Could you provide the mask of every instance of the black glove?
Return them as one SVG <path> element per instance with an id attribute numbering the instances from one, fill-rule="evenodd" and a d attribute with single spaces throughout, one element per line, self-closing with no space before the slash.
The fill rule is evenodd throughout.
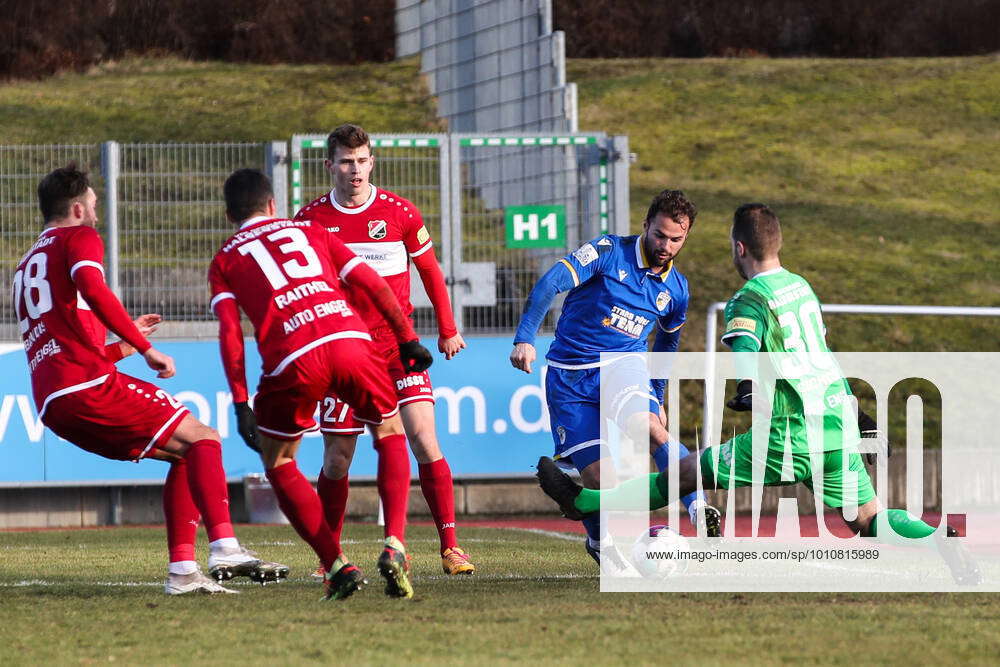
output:
<path id="1" fill-rule="evenodd" d="M 433 359 L 430 351 L 420 344 L 419 340 L 412 340 L 399 345 L 401 361 L 405 371 L 408 373 L 416 373 L 421 372 L 427 369 L 431 366 Z"/>
<path id="2" fill-rule="evenodd" d="M 234 407 L 237 419 L 237 431 L 247 446 L 258 453 L 262 453 L 258 443 L 258 433 L 255 415 L 247 402 L 234 403 Z"/>
<path id="3" fill-rule="evenodd" d="M 866 439 L 876 439 L 880 438 L 880 433 L 873 418 L 868 415 L 863 411 L 858 409 L 858 425 L 860 433 L 860 437 Z M 877 460 L 877 454 L 873 452 L 868 452 L 863 455 L 866 461 L 870 465 L 875 465 Z M 891 456 L 891 448 L 887 440 L 884 440 L 885 451 L 886 457 Z"/>
<path id="4" fill-rule="evenodd" d="M 730 409 L 739 412 L 751 411 L 753 407 L 753 398 L 754 394 L 752 381 L 748 379 L 744 379 L 737 384 L 737 389 L 736 396 L 727 401 L 726 406 Z M 757 394 L 758 412 L 765 412 L 762 408 L 762 394 Z"/>

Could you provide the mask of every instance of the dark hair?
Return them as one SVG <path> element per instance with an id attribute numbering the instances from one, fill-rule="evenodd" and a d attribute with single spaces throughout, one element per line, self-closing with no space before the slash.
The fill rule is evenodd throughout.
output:
<path id="1" fill-rule="evenodd" d="M 327 142 L 328 159 L 333 160 L 336 148 L 340 146 L 350 149 L 355 149 L 366 145 L 371 151 L 371 141 L 367 132 L 359 126 L 351 124 L 343 124 L 332 131 L 328 137 Z"/>
<path id="2" fill-rule="evenodd" d="M 87 173 L 79 170 L 74 161 L 63 167 L 56 169 L 45 176 L 38 185 L 38 198 L 41 214 L 45 223 L 68 216 L 71 202 L 85 194 L 90 185 Z"/>
<path id="3" fill-rule="evenodd" d="M 679 190 L 663 190 L 653 198 L 644 221 L 649 222 L 658 214 L 662 214 L 678 223 L 680 217 L 687 217 L 690 229 L 693 225 L 697 214 L 697 207 Z"/>
<path id="4" fill-rule="evenodd" d="M 778 217 L 763 203 L 746 203 L 737 208 L 734 214 L 732 233 L 733 240 L 743 243 L 752 257 L 759 261 L 778 255 L 782 245 L 782 233 Z"/>
<path id="5" fill-rule="evenodd" d="M 227 213 L 233 221 L 240 222 L 249 218 L 254 214 L 266 211 L 268 201 L 274 197 L 270 179 L 260 171 L 256 169 L 245 168 L 234 171 L 226 180 L 224 186 L 224 195 Z"/>

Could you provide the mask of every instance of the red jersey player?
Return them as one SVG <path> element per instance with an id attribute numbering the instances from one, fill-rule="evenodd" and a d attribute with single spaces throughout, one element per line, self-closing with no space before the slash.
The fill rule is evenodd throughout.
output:
<path id="1" fill-rule="evenodd" d="M 272 187 L 266 176 L 257 170 L 241 169 L 229 176 L 224 187 L 227 218 L 240 229 L 226 241 L 213 260 L 209 272 L 213 308 L 219 318 L 221 354 L 244 438 L 253 443 L 246 382 L 244 349 L 238 306 L 243 308 L 253 325 L 264 368 L 253 407 L 261 457 L 283 512 L 317 554 L 325 570 L 326 599 L 346 599 L 366 582 L 360 570 L 346 559 L 339 544 L 345 505 L 329 501 L 322 486 L 319 497 L 297 466 L 295 458 L 303 433 L 318 428 L 313 418 L 317 401 L 332 391 L 348 400 L 361 420 L 374 427 L 380 464 L 395 469 L 409 465 L 395 395 L 380 353 L 373 347 L 367 326 L 344 296 L 344 284 L 365 293 L 392 333 L 394 349 L 411 372 L 421 372 L 431 364 L 431 353 L 422 346 L 386 282 L 332 234 L 314 223 L 276 218 Z M 386 542 L 377 565 L 386 582 L 386 594 L 395 597 L 412 597 L 403 542 L 408 488 L 380 475 L 379 488 L 386 510 Z"/>
<path id="2" fill-rule="evenodd" d="M 71 164 L 47 174 L 37 188 L 45 228 L 17 266 L 12 289 L 13 303 L 27 355 L 35 404 L 42 422 L 59 436 L 88 451 L 110 459 L 135 460 L 154 458 L 170 461 L 163 499 L 170 560 L 165 588 L 167 594 L 237 592 L 225 588 L 203 575 L 195 562 L 194 547 L 199 517 L 203 518 L 210 540 L 209 573 L 220 580 L 243 575 L 262 582 L 287 577 L 288 567 L 263 562 L 241 547 L 232 529 L 219 434 L 197 420 L 168 393 L 150 383 L 118 372 L 113 363 L 136 349 L 161 379 L 175 375 L 174 359 L 153 348 L 104 281 L 103 244 L 97 232 L 96 196 L 85 174 Z M 159 315 L 145 315 L 136 320 L 148 333 L 159 320 Z M 118 335 L 124 343 L 104 344 L 107 329 Z"/>
<path id="3" fill-rule="evenodd" d="M 412 258 L 434 308 L 439 330 L 438 348 L 449 360 L 466 345 L 455 325 L 445 282 L 428 232 L 415 205 L 403 198 L 368 182 L 374 163 L 369 136 L 360 126 L 345 124 L 335 129 L 328 137 L 326 167 L 334 179 L 334 189 L 299 210 L 296 220 L 310 220 L 327 227 L 382 276 L 393 289 L 407 316 L 411 313 L 409 263 Z M 433 516 L 439 534 L 442 565 L 446 574 L 472 574 L 476 569 L 456 540 L 453 481 L 451 471 L 437 441 L 434 422 L 434 399 L 429 374 L 406 372 L 396 355 L 392 337 L 380 315 L 358 298 L 359 310 L 372 333 L 376 347 L 384 354 L 395 386 L 406 434 L 418 463 L 422 491 Z M 321 428 L 328 451 L 341 452 L 337 457 L 327 457 L 319 483 L 332 489 L 331 494 L 346 499 L 348 492 L 347 473 L 358 435 L 363 432 L 363 424 L 353 417 L 350 406 L 333 394 L 323 399 Z M 399 473 L 409 481 L 409 467 Z"/>

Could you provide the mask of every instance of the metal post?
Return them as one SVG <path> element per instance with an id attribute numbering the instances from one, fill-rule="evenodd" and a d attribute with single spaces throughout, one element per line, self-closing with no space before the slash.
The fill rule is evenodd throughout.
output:
<path id="1" fill-rule="evenodd" d="M 448 183 L 447 190 L 450 212 L 450 219 L 447 228 L 442 221 L 442 242 L 448 244 L 441 260 L 445 263 L 445 277 L 451 281 L 451 292 L 454 316 L 458 331 L 464 330 L 463 290 L 456 288 L 457 268 L 462 264 L 462 196 L 463 196 L 460 141 L 458 136 L 449 133 L 446 141 L 442 141 L 442 165 L 442 181 Z M 442 213 L 446 202 L 442 200 Z M 448 147 L 447 152 L 443 148 L 446 143 Z"/>
<path id="2" fill-rule="evenodd" d="M 120 169 L 120 145 L 114 141 L 109 141 L 101 143 L 101 157 L 102 171 L 105 183 L 104 216 L 107 239 L 105 266 L 107 285 L 121 299 L 120 284 L 120 253 L 118 211 L 118 193 L 117 188 Z"/>
<path id="3" fill-rule="evenodd" d="M 711 408 L 714 392 L 715 360 L 716 346 L 717 315 L 725 307 L 725 303 L 715 302 L 708 307 L 706 318 L 706 361 L 704 385 L 702 448 L 714 445 L 714 438 L 713 434 L 714 424 L 713 413 Z"/>
<path id="4" fill-rule="evenodd" d="M 612 137 L 612 145 L 613 149 L 611 174 L 613 191 L 613 218 L 609 232 L 617 235 L 626 236 L 630 233 L 630 211 L 629 182 L 630 156 L 628 140 L 628 136 L 617 135 Z"/>
<path id="5" fill-rule="evenodd" d="M 122 487 L 118 486 L 109 487 L 110 497 L 110 524 L 114 526 L 118 526 L 122 525 L 123 506 L 122 495 Z"/>
<path id="6" fill-rule="evenodd" d="M 272 184 L 276 206 L 276 215 L 283 218 L 288 216 L 288 203 L 289 199 L 288 184 L 288 150 L 287 143 L 282 141 L 272 141 L 265 143 L 265 167 Z"/>
<path id="7" fill-rule="evenodd" d="M 291 192 L 292 194 L 292 203 L 293 215 L 303 205 L 302 196 L 302 140 L 301 135 L 295 135 L 292 137 L 291 148 L 292 184 Z"/>

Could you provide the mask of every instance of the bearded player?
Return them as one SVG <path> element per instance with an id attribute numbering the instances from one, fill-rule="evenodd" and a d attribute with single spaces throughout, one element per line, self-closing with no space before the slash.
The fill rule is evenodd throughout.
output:
<path id="1" fill-rule="evenodd" d="M 651 382 L 644 358 L 651 331 L 655 329 L 653 352 L 674 352 L 678 346 L 689 302 L 688 281 L 674 265 L 696 220 L 697 208 L 680 190 L 664 190 L 652 199 L 640 236 L 604 235 L 585 244 L 555 264 L 535 285 L 526 302 L 509 360 L 515 368 L 530 374 L 536 357 L 535 336 L 556 294 L 568 291 L 556 328 L 555 339 L 547 353 L 546 402 L 550 417 L 556 457 L 563 466 L 576 468 L 587 488 L 601 488 L 602 460 L 608 459 L 607 434 L 601 414 L 602 403 L 624 429 L 648 428 L 650 453 L 659 470 L 667 469 L 672 453 L 681 459 L 690 453 L 684 445 L 671 437 L 661 422 L 660 411 L 665 381 Z M 613 571 L 626 567 L 598 514 L 582 518 L 587 532 L 586 550 L 604 571 Z M 712 538 L 719 535 L 720 513 L 707 503 L 703 494 L 691 493 L 681 497 L 693 524 L 704 521 L 704 533 Z M 602 359 L 602 353 L 619 353 L 615 357 Z M 614 485 L 614 480 L 603 479 L 604 486 Z"/>
<path id="2" fill-rule="evenodd" d="M 401 364 L 411 372 L 420 372 L 431 365 L 431 353 L 422 347 L 387 283 L 333 235 L 309 221 L 276 218 L 272 187 L 266 176 L 255 169 L 241 169 L 230 175 L 224 186 L 227 219 L 240 227 L 214 257 L 209 272 L 213 308 L 219 319 L 221 352 L 243 437 L 251 444 L 256 426 L 261 457 L 281 508 L 299 534 L 315 550 L 325 570 L 326 599 L 345 599 L 366 582 L 361 571 L 344 557 L 339 541 L 344 507 L 322 502 L 294 461 L 303 434 L 318 428 L 313 418 L 317 401 L 333 391 L 353 405 L 359 420 L 374 427 L 378 454 L 397 468 L 408 464 L 395 395 L 380 354 L 372 344 L 368 329 L 344 296 L 345 283 L 364 293 L 387 323 Z M 377 565 L 386 582 L 386 594 L 392 597 L 413 597 L 407 574 L 408 568 L 404 545 L 405 511 L 386 512 L 386 541 Z M 253 410 L 254 423 L 247 406 L 244 347 L 238 307 L 242 307 L 253 324 L 263 365 Z M 379 489 L 388 507 L 404 507 L 408 487 L 379 478 Z"/>
<path id="3" fill-rule="evenodd" d="M 369 135 L 360 126 L 345 124 L 335 129 L 328 137 L 326 167 L 335 182 L 332 190 L 299 210 L 295 220 L 311 220 L 329 229 L 391 285 L 406 315 L 411 314 L 409 264 L 412 259 L 434 308 L 439 332 L 438 349 L 449 360 L 467 345 L 455 325 L 445 282 L 428 232 L 416 207 L 409 200 L 369 183 L 374 162 Z M 401 365 L 393 338 L 382 314 L 367 303 L 364 294 L 352 299 L 372 333 L 374 343 L 387 360 L 389 373 L 395 385 L 405 433 L 418 463 L 421 488 L 438 530 L 443 571 L 448 575 L 473 574 L 476 568 L 458 544 L 455 529 L 454 491 L 451 470 L 442 453 L 435 433 L 433 392 L 428 372 L 409 372 Z M 323 398 L 321 427 L 328 454 L 319 478 L 319 485 L 346 505 L 349 488 L 347 473 L 359 436 L 365 429 L 342 396 L 332 395 Z M 390 471 L 409 485 L 409 462 L 404 469 Z"/>
<path id="4" fill-rule="evenodd" d="M 209 571 L 219 581 L 242 575 L 263 582 L 286 578 L 288 567 L 263 561 L 241 547 L 232 530 L 219 433 L 197 420 L 167 392 L 147 382 L 118 372 L 113 363 L 137 350 L 160 379 L 175 375 L 174 359 L 153 348 L 143 334 L 150 332 L 161 317 L 144 314 L 134 323 L 104 280 L 103 243 L 97 231 L 96 196 L 86 175 L 72 164 L 49 173 L 38 185 L 39 206 L 46 226 L 16 268 L 12 292 L 13 304 L 27 354 L 33 394 L 40 420 L 54 433 L 85 450 L 113 460 L 161 459 L 171 463 L 162 495 L 169 554 L 166 594 L 235 593 L 202 574 L 195 559 L 195 542 L 199 518 L 203 519 L 210 541 Z M 108 329 L 123 341 L 105 345 Z"/>
<path id="5" fill-rule="evenodd" d="M 806 279 L 783 268 L 778 255 L 783 241 L 779 220 L 772 210 L 761 203 L 748 203 L 736 209 L 730 237 L 733 261 L 739 275 L 747 281 L 725 306 L 726 330 L 721 339 L 735 352 L 745 352 L 734 361 L 741 376 L 736 396 L 726 403 L 731 410 L 753 411 L 755 425 L 762 425 L 766 436 L 766 453 L 753 451 L 753 429 L 738 435 L 728 441 L 682 459 L 678 467 L 679 491 L 682 495 L 696 488 L 699 473 L 705 488 L 804 483 L 826 506 L 839 510 L 855 533 L 891 544 L 934 545 L 959 585 L 976 585 L 983 580 L 978 567 L 957 538 L 957 531 L 949 526 L 941 532 L 902 509 L 883 509 L 877 498 L 857 447 L 861 437 L 874 433 L 875 421 L 859 410 L 857 420 L 844 418 L 837 408 L 851 399 L 851 388 L 839 373 L 827 347 L 820 303 Z M 669 498 L 669 478 L 665 473 L 630 480 L 615 488 L 602 491 L 580 488 L 545 456 L 538 463 L 538 477 L 543 490 L 558 503 L 566 516 L 578 519 L 602 509 L 634 505 L 633 499 L 648 492 L 651 510 L 665 505 Z M 756 357 L 759 352 L 777 371 L 777 379 L 762 402 L 760 393 L 755 394 Z M 786 480 L 782 464 L 790 453 L 794 480 Z"/>

